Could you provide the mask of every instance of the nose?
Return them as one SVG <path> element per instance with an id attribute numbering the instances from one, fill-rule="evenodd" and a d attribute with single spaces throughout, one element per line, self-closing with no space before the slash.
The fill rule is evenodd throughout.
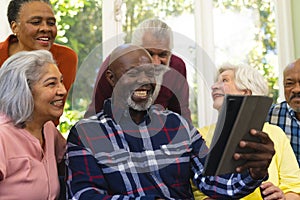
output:
<path id="1" fill-rule="evenodd" d="M 219 82 L 215 82 L 211 87 L 211 91 L 212 90 L 218 89 L 219 86 Z"/>
<path id="2" fill-rule="evenodd" d="M 60 83 L 57 90 L 57 95 L 61 96 L 65 96 L 67 93 L 67 91 L 63 83 Z"/>
<path id="3" fill-rule="evenodd" d="M 146 84 L 151 83 L 151 78 L 153 77 L 148 76 L 146 72 L 144 71 L 142 71 L 141 73 L 140 71 L 137 81 L 139 84 Z"/>
<path id="4" fill-rule="evenodd" d="M 157 55 L 154 55 L 152 56 L 153 64 L 158 65 L 162 64 L 161 58 Z"/>
<path id="5" fill-rule="evenodd" d="M 50 31 L 51 29 L 51 27 L 46 23 L 48 22 L 42 22 L 40 25 L 40 30 L 43 31 Z"/>
<path id="6" fill-rule="evenodd" d="M 300 93 L 300 82 L 297 82 L 293 88 L 292 91 L 294 93 Z"/>

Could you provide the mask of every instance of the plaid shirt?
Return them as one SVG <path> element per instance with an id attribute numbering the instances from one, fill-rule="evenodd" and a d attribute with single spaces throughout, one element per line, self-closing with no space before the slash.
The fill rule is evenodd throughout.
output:
<path id="1" fill-rule="evenodd" d="M 254 181 L 248 173 L 240 174 L 230 174 L 219 176 L 203 177 L 202 172 L 207 148 L 199 132 L 182 117 L 170 111 L 164 111 L 153 105 L 149 110 L 143 121 L 138 125 L 131 121 L 128 110 L 124 111 L 112 108 L 109 99 L 104 106 L 104 110 L 91 118 L 82 120 L 72 127 L 68 138 L 67 159 L 67 181 L 68 199 L 153 199 L 157 198 L 172 199 L 193 199 L 190 182 L 191 179 L 206 194 L 216 198 L 238 198 L 252 192 L 263 180 Z"/>
<path id="2" fill-rule="evenodd" d="M 290 142 L 297 159 L 300 168 L 300 121 L 298 120 L 297 120 L 295 111 L 288 105 L 286 101 L 284 101 L 279 104 L 275 104 L 271 107 L 268 115 L 267 120 L 270 124 L 273 124 L 278 126 L 281 127 L 290 139 Z"/>

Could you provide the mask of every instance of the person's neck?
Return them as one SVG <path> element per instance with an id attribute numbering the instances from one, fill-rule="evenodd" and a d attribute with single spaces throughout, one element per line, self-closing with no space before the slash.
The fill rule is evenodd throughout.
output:
<path id="1" fill-rule="evenodd" d="M 35 137 L 39 140 L 42 147 L 44 146 L 44 140 L 43 131 L 43 127 L 44 123 L 40 123 L 35 121 L 30 121 L 26 122 L 26 124 L 25 129 Z"/>
<path id="2" fill-rule="evenodd" d="M 14 42 L 9 45 L 8 53 L 10 57 L 11 56 L 23 50 L 21 49 L 20 48 L 18 41 Z"/>
<path id="3" fill-rule="evenodd" d="M 299 122 L 300 120 L 300 112 L 295 112 L 296 118 Z"/>
<path id="4" fill-rule="evenodd" d="M 147 112 L 148 111 L 138 111 L 131 108 L 129 108 L 129 112 L 132 120 L 137 124 L 139 124 L 143 121 L 145 116 Z"/>

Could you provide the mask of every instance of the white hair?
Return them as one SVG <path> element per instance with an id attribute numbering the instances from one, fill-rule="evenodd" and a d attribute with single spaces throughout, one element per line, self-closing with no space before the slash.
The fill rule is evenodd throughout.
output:
<path id="1" fill-rule="evenodd" d="M 25 122 L 29 120 L 31 116 L 34 109 L 34 102 L 31 90 L 32 90 L 32 85 L 34 84 L 41 78 L 43 70 L 47 67 L 47 64 L 55 63 L 51 53 L 46 50 L 35 50 L 33 51 L 25 51 L 19 52 L 15 54 L 10 57 L 5 61 L 0 69 L 0 112 L 5 114 L 11 119 L 15 126 L 23 127 L 25 126 Z"/>
<path id="2" fill-rule="evenodd" d="M 259 72 L 259 71 L 252 67 L 248 65 L 242 64 L 238 65 L 234 65 L 229 63 L 224 63 L 226 64 L 221 65 L 218 71 L 218 75 L 219 75 L 223 72 L 229 70 L 233 70 L 234 72 L 235 83 L 238 89 L 243 90 L 250 90 L 252 93 L 252 95 L 263 95 L 267 96 L 269 92 L 268 87 L 267 81 L 265 79 Z"/>
<path id="3" fill-rule="evenodd" d="M 152 36 L 158 40 L 169 40 L 169 49 L 172 50 L 173 48 L 173 33 L 171 28 L 164 22 L 159 19 L 154 18 L 152 19 L 148 19 L 140 23 L 137 27 L 133 33 L 131 42 L 136 45 L 143 46 L 143 38 L 145 34 L 146 33 L 150 33 L 151 35 Z M 145 47 L 148 48 L 150 47 Z"/>

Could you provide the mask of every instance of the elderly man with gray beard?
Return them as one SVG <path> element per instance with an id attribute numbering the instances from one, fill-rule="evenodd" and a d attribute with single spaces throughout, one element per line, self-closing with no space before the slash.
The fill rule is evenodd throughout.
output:
<path id="1" fill-rule="evenodd" d="M 242 197 L 250 193 L 268 177 L 267 169 L 274 153 L 274 146 L 267 134 L 259 131 L 254 131 L 254 137 L 260 138 L 260 143 L 245 141 L 241 142 L 241 148 L 250 148 L 252 153 L 235 153 L 234 159 L 244 159 L 246 163 L 238 167 L 235 173 L 216 176 L 206 176 L 202 175 L 207 149 L 204 141 L 198 131 L 185 118 L 174 112 L 165 109 L 160 106 L 152 105 L 153 99 L 155 93 L 157 72 L 157 68 L 153 65 L 151 56 L 144 48 L 129 44 L 118 46 L 112 53 L 109 66 L 105 73 L 108 82 L 114 89 L 112 97 L 104 102 L 103 110 L 94 116 L 81 120 L 71 128 L 67 143 L 67 181 L 68 199 L 193 199 L 190 180 L 192 179 L 197 188 L 209 196 L 225 199 Z"/>

